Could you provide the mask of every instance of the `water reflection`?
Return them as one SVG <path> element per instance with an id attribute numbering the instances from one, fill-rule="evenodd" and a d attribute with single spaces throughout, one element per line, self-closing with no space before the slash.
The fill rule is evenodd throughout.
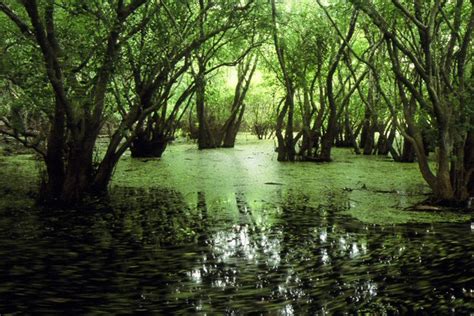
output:
<path id="1" fill-rule="evenodd" d="M 150 312 L 156 314 L 196 313 L 204 315 L 256 313 L 282 315 L 318 314 L 344 312 L 408 313 L 421 312 L 438 314 L 470 312 L 474 280 L 472 255 L 474 251 L 470 223 L 387 227 L 364 225 L 337 212 L 343 205 L 330 195 L 316 207 L 307 206 L 308 197 L 294 192 L 280 192 L 278 203 L 268 204 L 248 199 L 246 193 L 238 191 L 222 200 L 209 199 L 204 191 L 196 193 L 196 205 L 186 205 L 176 192 L 163 190 L 114 189 L 113 208 L 104 204 L 100 210 L 81 210 L 63 213 L 37 210 L 4 212 L 0 217 L 0 308 L 0 313 L 51 313 L 62 311 L 77 314 Z"/>

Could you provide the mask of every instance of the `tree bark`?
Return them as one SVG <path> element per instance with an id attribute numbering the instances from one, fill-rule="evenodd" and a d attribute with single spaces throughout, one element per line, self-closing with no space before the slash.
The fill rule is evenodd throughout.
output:
<path id="1" fill-rule="evenodd" d="M 213 133 L 211 132 L 209 124 L 207 120 L 206 110 L 205 105 L 205 91 L 206 87 L 205 74 L 205 65 L 200 60 L 198 73 L 195 79 L 196 83 L 196 107 L 198 119 L 198 147 L 201 151 L 202 149 L 217 148 Z"/>

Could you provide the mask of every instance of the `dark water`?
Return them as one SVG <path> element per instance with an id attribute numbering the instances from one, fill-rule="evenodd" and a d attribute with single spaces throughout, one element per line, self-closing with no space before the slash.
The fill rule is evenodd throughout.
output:
<path id="1" fill-rule="evenodd" d="M 256 209 L 243 192 L 236 191 L 232 202 L 207 199 L 205 193 L 197 193 L 197 205 L 186 206 L 179 195 L 171 191 L 115 189 L 113 208 L 103 206 L 96 209 L 63 212 L 47 210 L 5 210 L 0 217 L 0 313 L 34 313 L 49 314 L 66 311 L 70 314 L 123 313 L 168 314 L 237 315 L 250 313 L 279 315 L 332 314 L 340 312 L 370 312 L 394 314 L 418 313 L 425 314 L 468 314 L 474 312 L 474 239 L 470 223 L 454 224 L 380 226 L 366 225 L 341 214 L 337 197 L 329 195 L 319 207 L 306 207 L 306 196 L 289 192 L 281 193 L 278 201 L 270 204 L 260 203 Z"/>

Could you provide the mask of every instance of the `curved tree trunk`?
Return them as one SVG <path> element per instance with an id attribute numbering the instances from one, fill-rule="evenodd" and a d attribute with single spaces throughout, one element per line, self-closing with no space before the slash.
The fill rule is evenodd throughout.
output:
<path id="1" fill-rule="evenodd" d="M 224 133 L 224 138 L 222 143 L 222 147 L 227 148 L 233 148 L 235 145 L 236 138 L 242 121 L 245 110 L 245 104 L 242 104 L 241 107 L 238 117 L 233 120 Z"/>

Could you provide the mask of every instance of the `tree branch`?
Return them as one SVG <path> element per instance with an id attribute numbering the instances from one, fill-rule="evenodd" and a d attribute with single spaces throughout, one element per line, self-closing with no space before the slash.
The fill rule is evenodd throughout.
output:
<path id="1" fill-rule="evenodd" d="M 34 33 L 32 29 L 10 8 L 2 1 L 0 3 L 0 11 L 1 11 L 11 19 L 17 26 L 23 34 L 27 37 L 31 39 L 34 39 Z"/>

